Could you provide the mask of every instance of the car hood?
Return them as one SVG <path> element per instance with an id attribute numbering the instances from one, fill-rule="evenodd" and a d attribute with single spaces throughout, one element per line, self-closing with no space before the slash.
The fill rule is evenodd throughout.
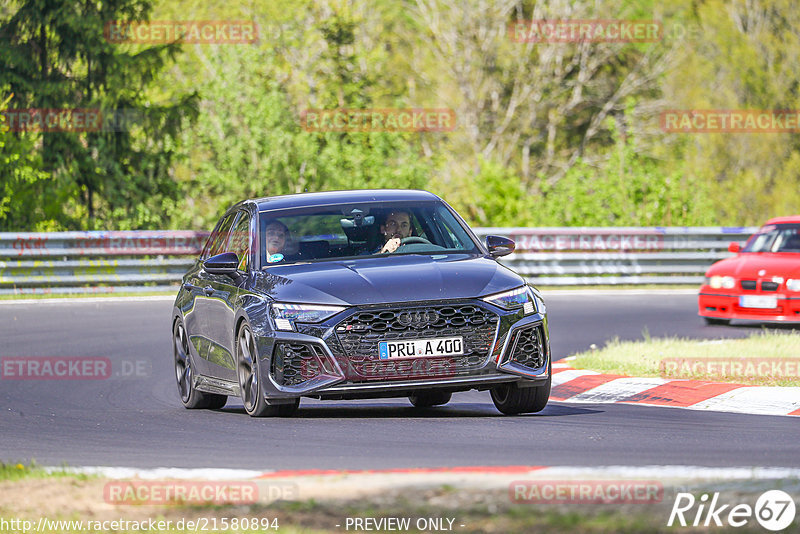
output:
<path id="1" fill-rule="evenodd" d="M 739 279 L 755 279 L 776 276 L 800 278 L 800 253 L 742 253 L 734 257 L 723 260 L 714 264 L 708 271 L 709 276 L 715 275 L 724 276 L 733 276 Z M 764 274 L 758 275 L 763 270 Z"/>
<path id="2" fill-rule="evenodd" d="M 460 255 L 405 255 L 275 266 L 256 274 L 254 289 L 276 300 L 288 302 L 302 302 L 335 305 L 364 305 L 393 302 L 474 298 L 518 287 L 525 282 L 520 276 L 490 258 Z"/>

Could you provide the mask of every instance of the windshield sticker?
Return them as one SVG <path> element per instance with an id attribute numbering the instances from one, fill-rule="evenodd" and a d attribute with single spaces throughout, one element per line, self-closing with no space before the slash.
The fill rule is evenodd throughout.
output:
<path id="1" fill-rule="evenodd" d="M 270 255 L 267 259 L 268 263 L 276 263 L 281 261 L 284 259 L 284 255 L 279 253 L 278 253 Z"/>

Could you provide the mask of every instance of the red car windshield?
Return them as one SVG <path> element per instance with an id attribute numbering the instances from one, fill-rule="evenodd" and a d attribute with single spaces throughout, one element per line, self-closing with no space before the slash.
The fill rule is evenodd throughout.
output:
<path id="1" fill-rule="evenodd" d="M 796 224 L 784 224 L 780 225 L 771 225 L 765 226 L 757 233 L 752 236 L 748 241 L 742 252 L 800 252 L 800 225 Z"/>

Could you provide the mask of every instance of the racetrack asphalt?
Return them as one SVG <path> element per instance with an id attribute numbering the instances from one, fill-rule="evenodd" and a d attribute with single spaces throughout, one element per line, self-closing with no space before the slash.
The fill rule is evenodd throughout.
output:
<path id="1" fill-rule="evenodd" d="M 0 357 L 49 356 L 109 357 L 113 374 L 109 379 L 76 381 L 0 380 L 0 460 L 35 460 L 42 465 L 110 465 L 140 467 L 222 467 L 256 469 L 376 469 L 476 465 L 599 465 L 800 466 L 800 427 L 793 418 L 693 411 L 664 407 L 552 402 L 542 413 L 515 417 L 500 416 L 486 392 L 457 393 L 446 407 L 416 412 L 405 399 L 322 402 L 303 398 L 296 418 L 250 419 L 235 398 L 221 411 L 187 411 L 180 405 L 174 381 L 169 320 L 171 300 L 102 300 L 84 301 L 0 302 Z M 612 338 L 641 339 L 645 330 L 651 337 L 678 335 L 695 338 L 744 337 L 761 329 L 761 325 L 707 326 L 696 315 L 696 295 L 640 292 L 626 294 L 567 292 L 547 296 L 554 358 L 559 359 Z"/>

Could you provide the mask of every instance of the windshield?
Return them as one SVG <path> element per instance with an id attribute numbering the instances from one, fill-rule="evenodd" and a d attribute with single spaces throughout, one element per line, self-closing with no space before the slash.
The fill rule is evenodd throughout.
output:
<path id="1" fill-rule="evenodd" d="M 742 252 L 800 252 L 800 224 L 782 224 L 780 225 L 770 225 L 762 227 L 759 232 L 753 235 L 748 241 Z"/>
<path id="2" fill-rule="evenodd" d="M 260 233 L 261 265 L 267 267 L 278 264 L 371 256 L 376 257 L 401 254 L 450 254 L 459 253 L 480 254 L 478 246 L 454 214 L 441 202 L 432 201 L 421 203 L 381 202 L 363 203 L 283 210 L 265 211 L 260 212 Z"/>

